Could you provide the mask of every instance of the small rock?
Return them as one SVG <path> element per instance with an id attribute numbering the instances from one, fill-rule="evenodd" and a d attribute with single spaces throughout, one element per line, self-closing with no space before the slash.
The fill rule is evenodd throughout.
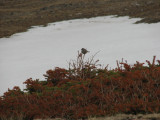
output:
<path id="1" fill-rule="evenodd" d="M 14 13 L 15 12 L 11 12 L 10 15 L 13 15 Z"/>
<path id="2" fill-rule="evenodd" d="M 39 10 L 47 10 L 47 7 L 44 7 Z"/>
<path id="3" fill-rule="evenodd" d="M 83 13 L 76 13 L 76 15 L 81 15 Z"/>
<path id="4" fill-rule="evenodd" d="M 153 1 L 147 1 L 147 3 L 145 4 L 149 5 L 153 4 Z"/>

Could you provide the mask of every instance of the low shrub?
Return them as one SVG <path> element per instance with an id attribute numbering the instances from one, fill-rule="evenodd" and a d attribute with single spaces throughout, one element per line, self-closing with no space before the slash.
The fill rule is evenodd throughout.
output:
<path id="1" fill-rule="evenodd" d="M 85 61 L 85 54 L 79 53 L 78 54 L 77 60 L 69 63 L 69 69 L 58 68 L 58 67 L 53 70 L 48 70 L 45 75 L 46 81 L 35 80 L 31 79 L 31 78 L 25 81 L 26 87 L 25 91 L 21 91 L 19 87 L 15 87 L 11 90 L 6 91 L 3 96 L 0 97 L 0 119 L 22 119 L 31 120 L 35 118 L 54 118 L 77 119 L 83 119 L 94 116 L 103 116 L 116 114 L 120 113 L 133 114 L 143 113 L 141 114 L 152 113 L 160 113 L 160 61 L 158 60 L 158 64 L 155 63 L 155 58 L 154 56 L 152 63 L 147 60 L 148 66 L 143 66 L 145 64 L 137 62 L 132 66 L 126 63 L 122 62 L 121 63 L 117 62 L 117 68 L 112 70 L 108 70 L 107 67 L 102 69 L 101 65 L 97 64 L 98 61 L 94 61 L 94 56 L 89 59 Z"/>

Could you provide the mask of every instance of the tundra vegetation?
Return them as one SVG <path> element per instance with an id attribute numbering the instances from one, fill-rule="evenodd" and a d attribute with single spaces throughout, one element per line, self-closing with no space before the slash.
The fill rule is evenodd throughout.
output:
<path id="1" fill-rule="evenodd" d="M 83 18 L 89 18 L 99 16 L 115 15 L 120 16 L 128 16 L 132 18 L 142 18 L 142 20 L 136 22 L 154 23 L 159 22 L 160 22 L 160 0 L 0 0 L 0 38 L 7 37 L 8 37 L 16 33 L 21 32 L 27 31 L 32 26 L 44 25 L 45 26 L 49 23 L 66 20 L 76 19 Z"/>
<path id="2" fill-rule="evenodd" d="M 146 61 L 148 65 L 144 65 L 144 64 L 137 61 L 134 65 L 130 65 L 126 62 L 117 62 L 117 68 L 109 70 L 107 67 L 102 67 L 99 63 L 98 65 L 98 60 L 94 61 L 94 54 L 90 59 L 85 59 L 86 54 L 78 53 L 77 60 L 72 60 L 69 64 L 69 68 L 67 69 L 57 67 L 52 70 L 48 70 L 44 76 L 46 80 L 38 80 L 40 79 L 33 80 L 32 78 L 28 79 L 23 83 L 26 84 L 26 90 L 21 90 L 17 85 L 12 89 L 8 89 L 8 91 L 4 93 L 4 95 L 0 97 L 0 120 L 25 120 L 53 118 L 70 119 L 85 119 L 97 117 L 110 116 L 117 114 L 141 114 L 160 113 L 160 60 L 156 60 L 155 55 L 152 62 Z"/>

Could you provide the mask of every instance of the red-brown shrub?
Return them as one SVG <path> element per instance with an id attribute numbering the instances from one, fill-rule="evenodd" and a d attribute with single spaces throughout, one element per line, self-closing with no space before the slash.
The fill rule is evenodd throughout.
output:
<path id="1" fill-rule="evenodd" d="M 21 91 L 19 87 L 15 87 L 4 94 L 4 96 L 0 97 L 0 119 L 5 118 L 7 119 L 12 118 L 17 119 L 21 117 L 22 119 L 45 118 L 57 118 L 74 119 L 85 118 L 93 116 L 99 116 L 110 115 L 118 113 L 127 113 L 131 114 L 144 113 L 156 113 L 160 112 L 160 64 L 156 65 L 155 62 L 155 56 L 152 63 L 148 62 L 148 67 L 143 65 L 145 64 L 137 62 L 133 67 L 126 63 L 117 63 L 118 67 L 113 70 L 109 70 L 100 68 L 91 68 L 87 66 L 86 70 L 90 69 L 91 74 L 84 72 L 84 68 L 79 70 L 83 70 L 83 71 L 75 74 L 75 69 L 73 75 L 70 74 L 74 71 L 59 68 L 55 68 L 55 70 L 48 70 L 45 76 L 47 81 L 42 81 L 29 79 L 24 82 L 26 85 L 26 92 Z M 83 73 L 83 76 L 79 76 Z M 124 67 L 119 67 L 120 65 Z"/>

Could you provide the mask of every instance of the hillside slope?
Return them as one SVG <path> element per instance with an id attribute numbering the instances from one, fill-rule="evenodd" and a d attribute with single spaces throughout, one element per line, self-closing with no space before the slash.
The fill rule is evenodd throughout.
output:
<path id="1" fill-rule="evenodd" d="M 66 0 L 32 0 L 1 0 L 0 3 L 0 38 L 9 36 L 15 33 L 25 31 L 32 26 L 37 25 L 46 25 L 47 23 L 64 20 L 79 18 L 86 18 L 98 16 L 111 15 L 127 16 L 134 17 L 138 17 L 145 18 L 140 22 L 145 22 L 150 23 L 159 22 L 160 20 L 160 1 L 158 0 Z"/>

